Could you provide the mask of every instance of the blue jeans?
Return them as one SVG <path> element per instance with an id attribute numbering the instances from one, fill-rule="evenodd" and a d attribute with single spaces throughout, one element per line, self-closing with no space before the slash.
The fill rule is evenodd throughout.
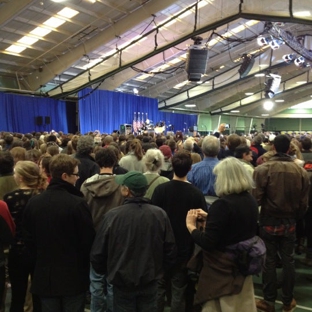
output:
<path id="1" fill-rule="evenodd" d="M 187 269 L 184 265 L 180 265 L 174 268 L 171 275 L 162 279 L 158 283 L 158 312 L 163 312 L 165 305 L 165 299 L 164 299 L 166 292 L 168 284 L 171 280 L 171 312 L 180 312 L 185 310 L 185 297 L 186 289 L 188 285 L 188 278 Z"/>
<path id="2" fill-rule="evenodd" d="M 128 290 L 121 289 L 115 286 L 114 287 L 113 311 L 116 312 L 157 312 L 157 291 L 158 285 L 156 281 L 138 289 Z"/>
<path id="3" fill-rule="evenodd" d="M 78 295 L 72 296 L 67 296 L 45 297 L 40 297 L 41 301 L 42 308 L 42 312 L 84 312 L 85 304 L 86 294 L 84 291 L 83 293 Z"/>
<path id="4" fill-rule="evenodd" d="M 283 272 L 282 273 L 283 278 L 282 285 L 282 301 L 284 305 L 289 305 L 293 298 L 293 293 L 295 281 L 295 269 L 294 258 L 295 238 L 295 233 L 288 234 L 284 236 L 271 235 L 267 233 L 262 229 L 260 229 L 260 236 L 265 243 L 267 251 L 266 258 L 265 268 L 262 274 L 263 287 L 264 299 L 269 302 L 275 302 L 277 295 L 277 279 L 276 266 L 277 252 L 279 252 L 281 259 Z"/>
<path id="5" fill-rule="evenodd" d="M 91 264 L 90 269 L 90 284 L 91 302 L 90 306 L 91 312 L 113 312 L 113 286 L 107 282 L 105 275 L 102 275 L 95 272 Z"/>

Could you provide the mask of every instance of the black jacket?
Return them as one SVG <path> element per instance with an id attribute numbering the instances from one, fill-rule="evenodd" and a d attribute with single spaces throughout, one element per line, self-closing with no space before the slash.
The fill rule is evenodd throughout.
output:
<path id="1" fill-rule="evenodd" d="M 89 256 L 95 233 L 93 226 L 92 218 L 87 204 L 84 199 L 79 196 L 83 195 L 72 185 L 60 179 L 52 179 L 46 191 L 32 198 L 28 203 L 25 209 L 23 222 L 24 230 L 25 243 L 35 255 L 36 259 L 35 269 L 31 288 L 31 292 L 40 296 L 46 297 L 51 296 L 72 296 L 82 293 L 88 289 L 89 283 Z"/>
<path id="2" fill-rule="evenodd" d="M 97 233 L 91 252 L 91 263 L 95 271 L 101 274 L 106 274 L 109 282 L 115 286 L 130 289 L 143 287 L 153 281 L 160 279 L 164 269 L 168 269 L 175 263 L 176 257 L 176 247 L 173 232 L 168 218 L 166 214 L 161 208 L 149 204 L 147 200 L 142 198 L 126 198 L 124 205 L 115 208 L 106 213 L 100 229 Z"/>

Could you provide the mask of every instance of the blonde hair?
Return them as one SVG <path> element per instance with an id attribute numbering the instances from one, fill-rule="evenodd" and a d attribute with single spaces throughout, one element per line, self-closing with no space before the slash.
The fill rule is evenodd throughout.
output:
<path id="1" fill-rule="evenodd" d="M 150 171 L 154 172 L 159 170 L 162 166 L 164 162 L 164 156 L 162 152 L 160 150 L 156 149 L 148 149 L 146 153 L 143 158 L 143 162 L 145 163 L 146 168 Z"/>
<path id="2" fill-rule="evenodd" d="M 213 172 L 216 176 L 215 189 L 216 194 L 220 197 L 236 193 L 237 194 L 242 192 L 251 190 L 254 186 L 253 180 L 251 176 L 247 171 L 247 169 L 243 166 L 242 162 L 237 159 L 233 157 L 227 157 L 218 163 L 214 168 Z"/>
<path id="3" fill-rule="evenodd" d="M 22 177 L 23 181 L 24 184 L 28 187 L 39 190 L 41 189 L 45 189 L 47 185 L 47 178 L 44 176 L 40 174 L 39 166 L 35 163 L 34 162 L 25 160 L 26 161 L 18 161 L 16 164 L 14 169 L 15 173 Z"/>

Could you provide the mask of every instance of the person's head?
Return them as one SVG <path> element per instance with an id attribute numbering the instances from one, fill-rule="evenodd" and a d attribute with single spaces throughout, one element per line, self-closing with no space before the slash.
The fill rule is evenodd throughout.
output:
<path id="1" fill-rule="evenodd" d="M 52 157 L 49 167 L 52 178 L 61 179 L 73 185 L 75 185 L 76 182 L 79 178 L 79 174 L 78 167 L 79 161 L 73 157 L 70 156 L 65 154 L 59 154 Z"/>
<path id="2" fill-rule="evenodd" d="M 164 157 L 164 160 L 167 161 L 171 159 L 172 157 L 172 153 L 171 148 L 167 145 L 163 145 L 159 147 L 159 150 L 163 153 Z"/>
<path id="3" fill-rule="evenodd" d="M 90 155 L 93 151 L 94 145 L 94 141 L 93 137 L 89 135 L 87 135 L 79 137 L 77 145 L 77 153 L 81 155 Z"/>
<path id="4" fill-rule="evenodd" d="M 14 161 L 14 159 L 10 151 L 0 151 L 0 175 L 11 174 L 13 173 Z"/>
<path id="5" fill-rule="evenodd" d="M 221 134 L 222 133 L 225 131 L 226 125 L 225 123 L 221 123 L 218 128 L 218 130 Z"/>
<path id="6" fill-rule="evenodd" d="M 244 160 L 248 162 L 251 162 L 253 160 L 252 155 L 252 150 L 246 145 L 239 145 L 235 150 L 234 155 L 236 158 Z"/>
<path id="7" fill-rule="evenodd" d="M 143 152 L 142 148 L 141 141 L 137 139 L 134 139 L 130 141 L 129 151 L 134 152 L 135 155 L 140 161 L 143 157 Z"/>
<path id="8" fill-rule="evenodd" d="M 202 144 L 202 151 L 206 157 L 215 157 L 217 156 L 220 149 L 220 144 L 218 139 L 214 136 L 206 136 L 203 141 Z"/>
<path id="9" fill-rule="evenodd" d="M 97 164 L 98 164 L 100 168 L 112 168 L 116 165 L 118 161 L 115 153 L 112 148 L 106 147 L 108 148 L 102 148 L 97 151 L 95 155 L 95 160 Z"/>
<path id="10" fill-rule="evenodd" d="M 184 149 L 190 152 L 192 152 L 193 151 L 194 141 L 193 139 L 189 138 L 188 139 L 184 141 L 183 146 Z"/>
<path id="11" fill-rule="evenodd" d="M 39 167 L 40 173 L 43 173 L 48 177 L 52 176 L 50 174 L 49 165 L 52 158 L 53 157 L 49 154 L 43 154 L 39 159 L 38 165 Z"/>
<path id="12" fill-rule="evenodd" d="M 45 189 L 46 187 L 46 177 L 42 176 L 39 169 L 38 165 L 34 162 L 25 160 L 26 161 L 18 161 L 15 166 L 14 169 L 14 177 L 16 182 L 19 187 L 28 187 L 32 189 Z"/>
<path id="13" fill-rule="evenodd" d="M 77 146 L 78 142 L 80 136 L 76 135 L 74 135 L 71 139 L 71 146 L 74 152 L 78 151 L 77 150 Z"/>
<path id="14" fill-rule="evenodd" d="M 311 149 L 312 145 L 311 139 L 308 137 L 304 137 L 306 138 L 303 138 L 301 142 L 302 148 L 305 151 L 309 151 Z"/>
<path id="15" fill-rule="evenodd" d="M 30 150 L 27 150 L 25 154 L 25 160 L 28 160 L 33 162 L 37 164 L 39 159 L 41 155 L 41 151 L 34 149 Z"/>
<path id="16" fill-rule="evenodd" d="M 51 145 L 53 146 L 48 146 L 47 149 L 47 153 L 51 155 L 52 156 L 59 154 L 59 147 L 56 145 Z"/>
<path id="17" fill-rule="evenodd" d="M 52 142 L 57 143 L 57 137 L 53 134 L 49 135 L 48 135 L 46 140 L 47 144 L 48 142 Z"/>
<path id="18" fill-rule="evenodd" d="M 167 144 L 170 148 L 172 153 L 175 151 L 176 147 L 176 141 L 174 139 L 170 139 L 166 142 Z"/>
<path id="19" fill-rule="evenodd" d="M 216 194 L 220 197 L 235 193 L 238 194 L 242 192 L 251 190 L 254 185 L 253 180 L 250 174 L 248 174 L 247 170 L 239 160 L 233 157 L 227 157 L 218 163 L 214 168 L 213 172 L 216 176 L 215 189 Z"/>
<path id="20" fill-rule="evenodd" d="M 232 134 L 230 135 L 229 135 L 227 139 L 227 143 L 229 150 L 231 150 L 233 152 L 235 151 L 236 147 L 240 145 L 241 144 L 241 140 L 240 136 L 239 136 L 236 134 Z"/>
<path id="21" fill-rule="evenodd" d="M 255 145 L 260 145 L 263 141 L 263 137 L 261 135 L 257 135 L 253 138 L 252 143 Z"/>
<path id="22" fill-rule="evenodd" d="M 162 152 L 158 149 L 148 149 L 146 152 L 146 153 L 143 158 L 143 161 L 148 171 L 154 172 L 158 172 L 163 165 L 164 161 L 164 156 Z"/>
<path id="23" fill-rule="evenodd" d="M 185 177 L 191 168 L 192 164 L 191 152 L 185 150 L 181 150 L 177 152 L 176 152 L 172 158 L 172 165 L 174 173 L 177 177 L 181 178 Z"/>
<path id="24" fill-rule="evenodd" d="M 279 153 L 287 153 L 290 147 L 290 140 L 288 136 L 284 135 L 279 135 L 275 137 L 273 145 L 274 145 L 274 149 Z"/>
<path id="25" fill-rule="evenodd" d="M 104 139 L 103 140 L 103 145 L 108 145 L 112 142 L 114 141 L 113 137 L 109 135 L 106 135 Z"/>
<path id="26" fill-rule="evenodd" d="M 24 160 L 25 160 L 26 149 L 22 147 L 15 147 L 11 149 L 10 152 L 12 154 L 14 161 L 14 163 L 17 163 L 17 161 Z"/>
<path id="27" fill-rule="evenodd" d="M 135 171 L 129 171 L 129 172 L 123 175 L 119 175 L 115 176 L 115 180 L 117 184 L 121 185 L 121 192 L 124 197 L 142 197 L 145 195 L 148 183 L 146 178 L 142 173 Z"/>

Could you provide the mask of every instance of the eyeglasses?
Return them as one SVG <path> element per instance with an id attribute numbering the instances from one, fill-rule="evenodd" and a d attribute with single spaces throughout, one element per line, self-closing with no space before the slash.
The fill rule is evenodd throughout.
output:
<path id="1" fill-rule="evenodd" d="M 79 176 L 79 173 L 71 173 L 73 174 L 69 174 L 72 175 Z"/>

